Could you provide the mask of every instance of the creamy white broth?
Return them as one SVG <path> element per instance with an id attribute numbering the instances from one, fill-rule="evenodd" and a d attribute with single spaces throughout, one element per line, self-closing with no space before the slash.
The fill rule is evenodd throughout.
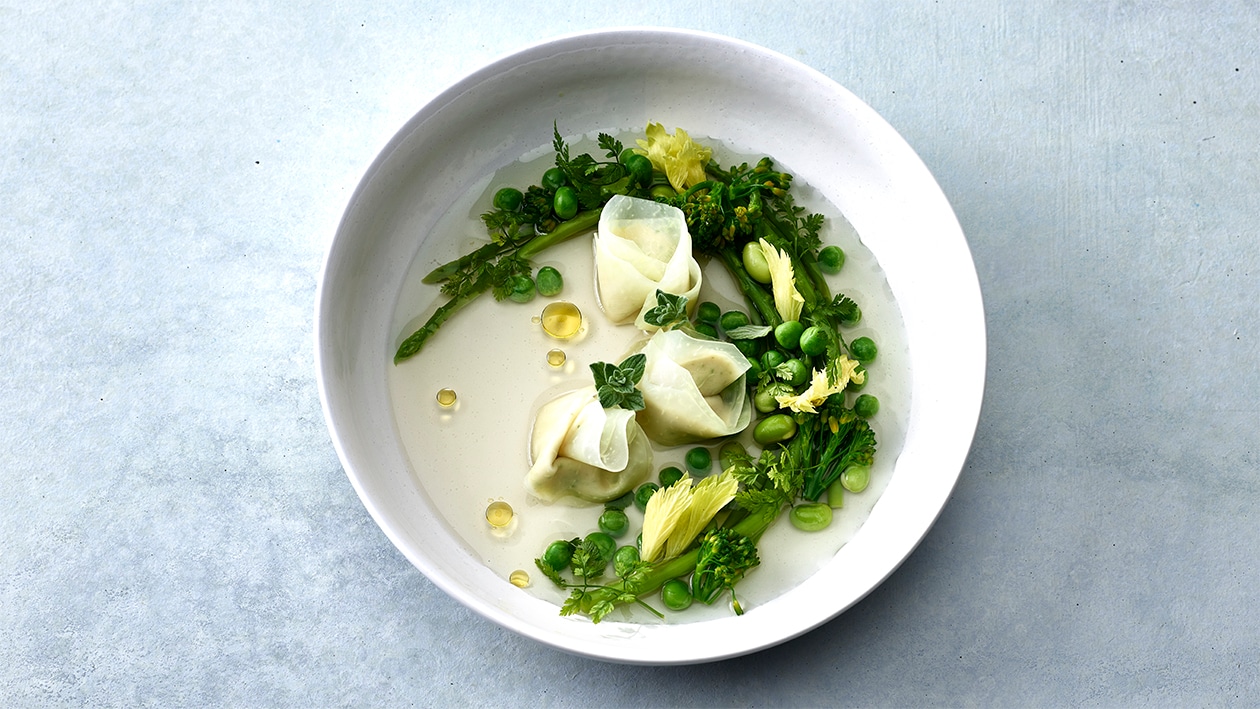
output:
<path id="1" fill-rule="evenodd" d="M 591 237 L 586 234 L 546 251 L 533 261 L 535 266 L 553 265 L 564 275 L 564 290 L 557 296 L 520 304 L 483 295 L 446 322 L 418 355 L 388 370 L 389 386 L 398 432 L 418 480 L 469 551 L 507 583 L 514 571 L 525 570 L 531 581 L 522 591 L 559 604 L 569 595 L 542 576 L 532 563 L 551 541 L 584 536 L 595 529 L 602 506 L 576 502 L 542 503 L 527 492 L 523 481 L 529 466 L 530 427 L 537 407 L 561 393 L 591 383 L 590 362 L 618 360 L 642 333 L 632 325 L 613 326 L 599 310 L 594 281 Z M 868 367 L 869 381 L 863 392 L 878 396 L 881 410 L 870 422 L 879 442 L 869 488 L 859 494 L 847 494 L 830 527 L 817 533 L 795 530 L 784 513 L 759 542 L 762 563 L 736 587 L 745 610 L 767 602 L 810 577 L 856 533 L 886 485 L 903 442 L 910 405 L 908 354 L 901 316 L 876 260 L 841 215 L 798 176 L 792 188 L 798 204 L 825 216 L 823 243 L 840 245 L 848 257 L 841 273 L 829 278 L 833 292 L 843 292 L 859 304 L 864 315 L 858 327 L 844 329 L 846 340 L 868 335 L 879 344 L 879 358 Z M 434 267 L 471 250 L 488 238 L 478 215 L 488 210 L 494 190 L 507 185 L 521 187 L 535 182 L 553 160 L 549 149 L 541 148 L 476 185 L 462 201 L 453 205 L 420 250 L 398 299 L 394 320 L 400 339 L 420 325 L 444 299 L 435 287 L 419 280 Z M 575 337 L 560 341 L 544 333 L 539 320 L 544 306 L 558 299 L 574 303 L 583 313 L 583 325 Z M 703 262 L 704 282 L 700 297 L 728 308 L 748 309 L 723 266 Z M 689 622 L 730 615 L 728 597 L 711 608 L 697 603 L 684 612 L 666 612 L 666 623 Z M 654 445 L 654 470 L 681 463 L 688 446 L 670 449 Z M 508 503 L 516 514 L 505 527 L 488 524 L 486 508 L 496 500 Z M 662 622 L 644 609 L 632 606 L 615 612 L 608 619 L 651 623 Z M 717 141 L 702 141 L 714 147 L 716 160 L 724 166 L 757 158 L 728 152 Z M 630 531 L 617 542 L 632 545 L 643 516 L 630 506 Z M 572 141 L 571 152 L 599 154 L 593 140 Z M 442 389 L 453 389 L 458 401 L 451 407 L 440 406 L 436 397 Z M 549 351 L 562 349 L 567 359 L 559 368 L 548 364 Z M 739 438 L 755 453 L 749 431 Z M 718 441 L 709 445 L 716 459 Z"/>

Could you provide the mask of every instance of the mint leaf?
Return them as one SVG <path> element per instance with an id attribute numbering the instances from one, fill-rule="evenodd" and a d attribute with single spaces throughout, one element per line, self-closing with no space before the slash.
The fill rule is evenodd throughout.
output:
<path id="1" fill-rule="evenodd" d="M 657 290 L 657 305 L 647 311 L 644 315 L 645 322 L 656 327 L 665 328 L 683 321 L 687 321 L 687 312 L 686 308 L 688 300 L 685 295 L 676 295 Z"/>
<path id="2" fill-rule="evenodd" d="M 602 407 L 608 409 L 619 407 L 632 411 L 642 410 L 645 406 L 642 394 L 636 387 L 645 372 L 646 355 L 639 353 L 628 357 L 619 365 L 602 362 L 591 363 L 590 368 L 594 378 L 597 395 Z"/>

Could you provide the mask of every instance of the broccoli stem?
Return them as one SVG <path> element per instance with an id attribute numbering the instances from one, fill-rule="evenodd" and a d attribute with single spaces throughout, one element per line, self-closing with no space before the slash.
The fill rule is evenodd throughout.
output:
<path id="1" fill-rule="evenodd" d="M 413 356 L 420 351 L 426 341 L 437 331 L 440 326 L 456 312 L 490 289 L 492 284 L 490 278 L 484 275 L 461 294 L 450 300 L 435 310 L 426 323 L 402 342 L 394 357 L 394 363 L 397 364 Z"/>
<path id="2" fill-rule="evenodd" d="M 751 278 L 744 266 L 741 255 L 729 247 L 718 250 L 718 256 L 736 281 L 737 285 L 742 293 L 762 319 L 764 324 L 773 328 L 782 323 L 783 321 L 774 304 L 773 297 Z"/>
<path id="3" fill-rule="evenodd" d="M 826 278 L 819 265 L 816 256 L 813 252 L 808 252 L 801 255 L 799 260 L 806 274 L 816 290 L 820 302 L 828 302 L 833 298 L 828 284 Z"/>
<path id="4" fill-rule="evenodd" d="M 510 248 L 510 246 L 499 242 L 492 241 L 461 257 L 436 268 L 422 279 L 422 283 L 429 284 L 441 283 L 448 280 L 474 263 L 479 262 L 489 261 Z"/>
<path id="5" fill-rule="evenodd" d="M 593 227 L 597 224 L 601 209 L 592 209 L 580 213 L 571 219 L 560 224 L 550 232 L 539 234 L 520 245 L 518 253 L 527 258 L 553 245 L 557 244 Z M 434 284 L 444 282 L 473 264 L 490 260 L 511 249 L 514 244 L 492 241 L 467 254 L 434 269 L 421 280 L 426 284 Z"/>
<path id="6" fill-rule="evenodd" d="M 601 207 L 580 212 L 572 218 L 559 224 L 556 228 L 549 232 L 536 236 L 521 246 L 517 253 L 523 258 L 529 259 L 546 249 L 559 244 L 594 228 L 598 223 L 602 211 Z"/>
<path id="7" fill-rule="evenodd" d="M 438 308 L 422 326 L 402 342 L 394 357 L 394 363 L 397 364 L 417 354 L 429 338 L 434 335 L 441 325 L 455 313 L 494 285 L 487 275 L 483 275 L 460 294 Z M 527 260 L 544 250 L 590 230 L 597 224 L 602 209 L 592 209 L 580 213 L 548 233 L 537 235 L 517 249 L 517 254 Z M 500 254 L 505 247 L 496 243 L 489 243 L 457 260 L 440 267 L 425 277 L 424 282 L 432 283 L 447 279 L 455 272 L 479 260 L 488 260 Z"/>

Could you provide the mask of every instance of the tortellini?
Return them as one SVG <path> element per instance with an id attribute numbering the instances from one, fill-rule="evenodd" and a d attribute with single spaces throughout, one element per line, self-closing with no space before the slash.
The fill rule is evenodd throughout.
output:
<path id="1" fill-rule="evenodd" d="M 647 355 L 645 371 L 639 385 L 646 406 L 636 417 L 648 437 L 661 445 L 674 446 L 739 433 L 750 423 L 752 403 L 748 397 L 745 376 L 751 365 L 732 343 L 696 338 L 680 330 L 657 331 L 643 343 L 640 351 Z"/>
<path id="2" fill-rule="evenodd" d="M 702 278 L 701 267 L 692 255 L 692 243 L 683 213 L 678 208 L 648 200 L 618 195 L 611 198 L 603 209 L 594 240 L 596 276 L 600 306 L 612 322 L 619 324 L 633 322 L 642 330 L 654 330 L 643 319 L 643 314 L 657 305 L 656 290 L 686 296 L 690 311 L 697 305 Z"/>
<path id="3" fill-rule="evenodd" d="M 543 500 L 552 502 L 568 496 L 591 502 L 604 502 L 622 496 L 648 477 L 653 467 L 652 448 L 633 412 L 621 408 L 605 409 L 599 403 L 594 385 L 561 395 L 543 405 L 536 415 L 531 436 L 531 466 L 525 480 L 526 488 Z"/>

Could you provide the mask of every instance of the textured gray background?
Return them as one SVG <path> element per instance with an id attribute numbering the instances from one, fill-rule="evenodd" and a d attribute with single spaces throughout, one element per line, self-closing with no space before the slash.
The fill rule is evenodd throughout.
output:
<path id="1" fill-rule="evenodd" d="M 308 706 L 553 705 L 1235 705 L 1260 703 L 1259 481 L 1260 177 L 1260 9 L 1252 2 L 661 2 L 646 0 L 596 10 L 581 2 L 304 3 L 269 0 L 251 3 L 55 2 L 0 6 L 0 487 L 0 705 Z M 551 35 L 623 23 L 706 29 L 759 43 L 817 67 L 873 105 L 918 149 L 955 207 L 978 264 L 990 332 L 988 384 L 974 447 L 952 500 L 922 545 L 886 583 L 841 617 L 794 642 L 748 657 L 698 668 L 633 668 L 569 657 L 497 629 L 442 594 L 396 552 L 369 518 L 340 468 L 322 419 L 313 374 L 312 312 L 318 269 L 347 198 L 374 155 L 428 97 L 495 56 Z"/>

